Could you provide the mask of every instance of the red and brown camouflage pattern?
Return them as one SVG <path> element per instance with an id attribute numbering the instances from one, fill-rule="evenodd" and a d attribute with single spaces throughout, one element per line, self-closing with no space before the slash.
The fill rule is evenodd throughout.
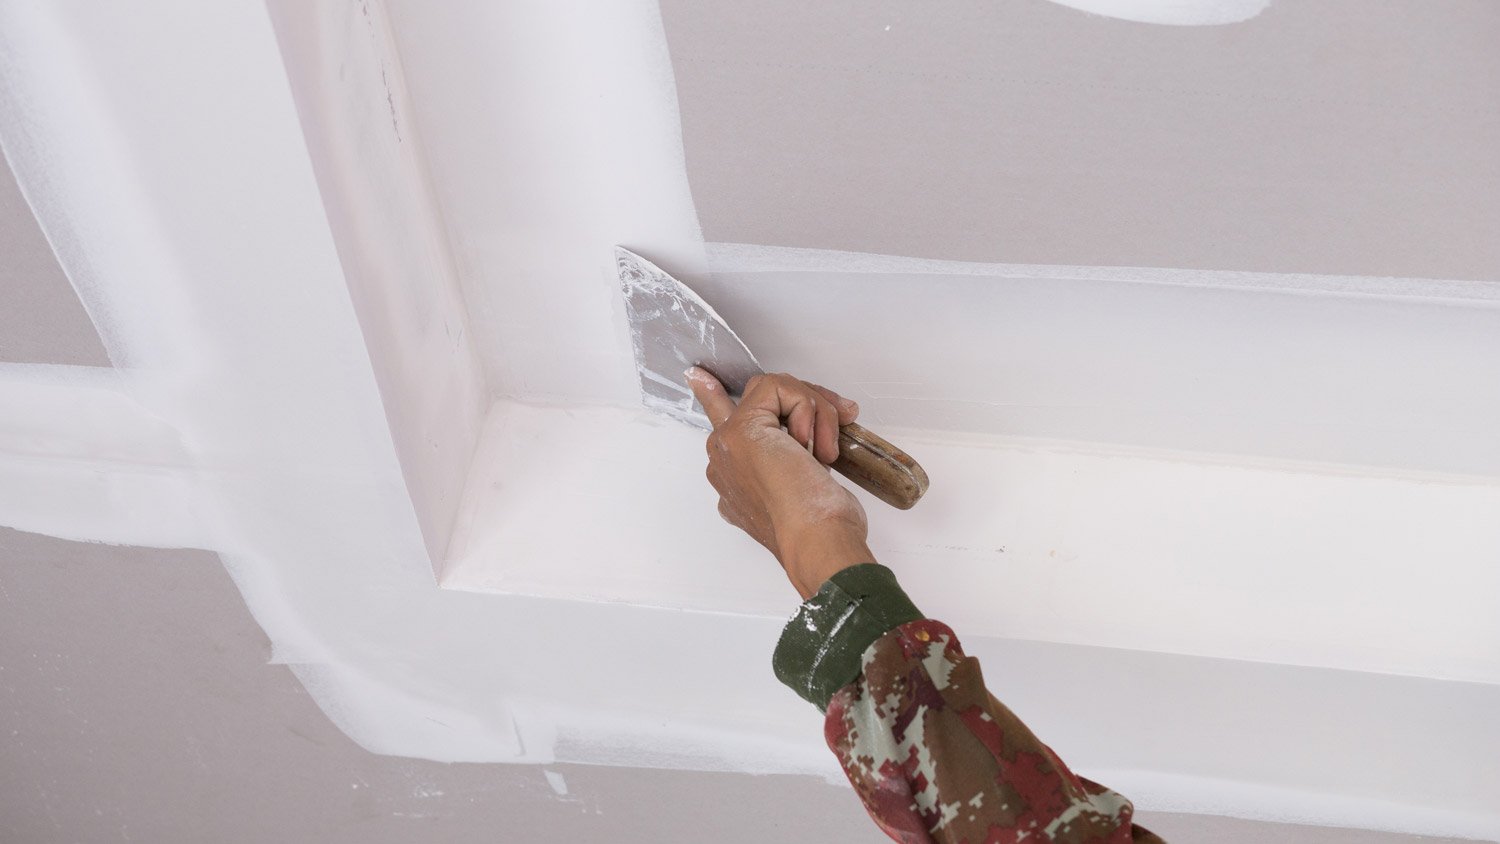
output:
<path id="1" fill-rule="evenodd" d="M 955 634 L 939 621 L 923 620 L 901 625 L 875 642 L 864 654 L 862 675 L 832 696 L 825 724 L 826 738 L 873 819 L 893 840 L 906 844 L 984 844 L 1052 842 L 1062 844 L 1160 842 L 1161 838 L 1133 824 L 1133 805 L 1121 795 L 1073 774 L 1017 717 L 988 692 L 977 660 L 964 655 Z"/>

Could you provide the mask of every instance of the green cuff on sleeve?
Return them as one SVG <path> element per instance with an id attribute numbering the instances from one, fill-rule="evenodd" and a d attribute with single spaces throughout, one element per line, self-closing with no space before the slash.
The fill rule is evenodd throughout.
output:
<path id="1" fill-rule="evenodd" d="M 897 626 L 924 618 L 901 588 L 893 572 L 882 565 L 868 563 L 845 568 L 828 579 L 814 596 L 805 601 L 784 629 L 773 655 L 773 668 L 778 680 L 825 712 L 833 693 L 859 677 L 863 652 L 878 639 Z"/>

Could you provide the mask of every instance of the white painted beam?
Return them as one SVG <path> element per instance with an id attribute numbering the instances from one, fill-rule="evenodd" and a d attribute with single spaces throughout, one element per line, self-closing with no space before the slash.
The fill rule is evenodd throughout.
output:
<path id="1" fill-rule="evenodd" d="M 506 198 L 500 214 L 478 216 L 477 280 L 518 308 L 493 329 L 505 391 L 563 398 L 575 407 L 499 406 L 469 484 L 463 545 L 484 571 L 456 563 L 448 585 L 489 591 L 436 588 L 362 327 L 270 18 L 261 3 L 108 5 L 17 0 L 0 6 L 0 142 L 125 379 L 123 404 L 111 384 L 58 388 L 54 410 L 89 406 L 120 415 L 122 440 L 53 425 L 53 409 L 15 417 L 1 471 L 0 521 L 15 521 L 29 495 L 59 519 L 30 529 L 148 545 L 193 541 L 218 551 L 274 645 L 341 729 L 370 751 L 463 762 L 573 761 L 729 770 L 838 772 L 819 740 L 818 715 L 773 682 L 765 666 L 782 616 L 796 601 L 765 554 L 715 521 L 696 435 L 621 409 L 577 406 L 580 399 L 621 400 L 634 389 L 608 263 L 609 245 L 632 236 L 692 253 L 682 177 L 662 189 L 673 134 L 654 6 L 624 3 L 595 18 L 567 5 L 400 4 L 437 47 L 483 13 L 459 56 L 494 56 L 557 74 L 590 59 L 589 76 L 552 90 L 522 74 L 484 76 L 479 104 L 508 92 L 532 93 L 513 116 L 473 107 L 464 88 L 439 104 L 497 121 L 433 147 L 435 157 L 496 167 L 475 188 Z M 1368 799 L 1399 807 L 1376 823 L 1409 831 L 1496 833 L 1490 792 L 1471 787 L 1494 778 L 1493 625 L 1478 614 L 1492 596 L 1491 486 L 1252 464 L 934 434 L 930 424 L 905 440 L 933 471 L 935 496 L 907 517 L 877 516 L 875 544 L 929 610 L 953 622 L 988 665 L 997 690 L 1085 772 L 1141 764 L 1166 784 L 1151 799 L 1190 808 L 1268 815 L 1331 797 L 1309 820 L 1364 823 L 1346 809 Z M 653 162 L 607 190 L 606 212 L 572 229 L 574 205 L 635 148 L 607 132 L 626 121 Z M 183 474 L 68 466 L 64 454 L 98 448 L 126 457 L 184 458 Z M 1129 711 L 1120 717 L 1082 708 L 1078 678 L 1106 676 Z M 165 502 L 148 512 L 117 508 L 118 524 L 77 519 L 63 506 L 82 489 L 100 511 L 145 498 Z M 1370 741 L 1388 723 L 1423 725 L 1422 742 Z M 1257 613 L 1271 599 L 1299 640 L 1281 640 Z M 585 178 L 567 170 L 571 152 L 590 154 Z M 600 94 L 628 93 L 597 120 Z M 1320 553 L 1353 537 L 1358 556 Z M 1444 774 L 1462 786 L 1426 785 Z M 1207 613 L 1183 597 L 1213 600 Z"/>
<path id="2" fill-rule="evenodd" d="M 111 368 L 71 366 L 0 364 L 0 524 L 66 538 L 161 547 L 207 547 L 213 539 L 198 527 L 195 478 L 191 460 L 176 428 L 133 398 L 127 374 Z"/>
<path id="3" fill-rule="evenodd" d="M 1367 467 L 1377 470 L 1500 478 L 1500 439 L 1493 435 L 1500 416 L 1500 282 L 1195 271 L 1155 268 L 982 264 L 715 243 L 709 247 L 711 273 L 697 278 L 697 289 L 733 326 L 768 368 L 791 370 L 842 391 L 863 404 L 868 424 L 1006 437 L 1014 436 Z"/>
<path id="4" fill-rule="evenodd" d="M 969 634 L 1500 684 L 1500 618 L 1493 611 L 1500 594 L 1500 484 L 1430 477 L 1391 477 L 1329 465 L 1279 463 L 1018 439 L 963 437 L 896 428 L 888 433 L 923 463 L 934 481 L 927 497 L 908 513 L 895 511 L 864 494 L 876 556 L 896 569 L 920 605 Z M 777 617 L 787 617 L 795 602 L 773 560 L 717 516 L 715 495 L 702 477 L 702 433 L 643 411 L 501 403 L 491 410 L 443 582 L 446 588 Z"/>
<path id="5" fill-rule="evenodd" d="M 468 306 L 480 332 L 476 340 L 496 394 L 545 401 L 632 402 L 637 389 L 612 261 L 615 244 L 639 246 L 676 265 L 703 266 L 703 244 L 686 176 L 671 66 L 656 0 L 613 0 L 598 3 L 387 0 L 414 115 L 427 152 L 434 186 L 452 240 Z"/>
<path id="6" fill-rule="evenodd" d="M 440 566 L 490 394 L 441 215 L 429 184 L 421 139 L 410 117 L 411 109 L 385 6 L 381 3 L 311 3 L 276 0 L 268 4 L 345 278 L 371 360 L 403 472 L 434 568 Z"/>

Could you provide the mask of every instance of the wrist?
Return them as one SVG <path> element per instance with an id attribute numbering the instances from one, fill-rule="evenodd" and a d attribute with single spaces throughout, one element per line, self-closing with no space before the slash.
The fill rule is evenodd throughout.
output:
<path id="1" fill-rule="evenodd" d="M 780 560 L 789 579 L 804 600 L 817 592 L 822 584 L 839 571 L 852 566 L 876 561 L 862 534 L 851 530 L 815 530 L 779 543 Z"/>

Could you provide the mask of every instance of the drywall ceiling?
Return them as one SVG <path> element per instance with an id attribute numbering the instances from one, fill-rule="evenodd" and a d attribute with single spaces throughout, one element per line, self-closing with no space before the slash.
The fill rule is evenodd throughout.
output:
<path id="1" fill-rule="evenodd" d="M 1500 240 L 1493 235 L 1500 204 L 1500 64 L 1500 7 L 1482 0 L 1434 3 L 1276 2 L 1243 23 L 1196 27 L 1155 26 L 1091 15 L 1044 0 L 963 0 L 932 7 L 901 2 L 724 4 L 663 0 L 662 9 L 681 108 L 683 141 L 695 205 L 707 240 L 1007 263 L 1127 266 L 1492 280 L 1500 276 Z"/>
<path id="2" fill-rule="evenodd" d="M 48 245 L 8 166 L 0 166 L 0 362 L 106 366 L 110 364 L 91 322 Z"/>
<path id="3" fill-rule="evenodd" d="M 942 280 L 844 252 L 745 251 L 701 240 L 679 133 L 675 74 L 656 4 L 273 4 L 245 3 L 110 12 L 82 2 L 0 6 L 0 57 L 26 72 L 0 74 L 0 139 L 48 239 L 121 368 L 0 366 L 0 524 L 87 541 L 216 551 L 271 645 L 336 725 L 366 751 L 421 759 L 839 775 L 818 739 L 818 718 L 758 670 L 795 598 L 757 548 L 714 520 L 697 434 L 641 414 L 611 265 L 614 243 L 634 245 L 725 298 L 753 342 L 785 338 L 810 296 L 834 302 L 873 278 L 900 297 Z M 941 471 L 925 508 L 900 522 L 878 513 L 876 545 L 930 611 L 961 624 L 968 646 L 1006 679 L 1002 693 L 1076 766 L 1153 806 L 1487 836 L 1496 828 L 1487 784 L 1496 777 L 1494 581 L 1493 475 L 1422 464 L 1390 431 L 1478 443 L 1491 392 L 1452 403 L 1448 431 L 1422 413 L 1361 427 L 1279 405 L 1241 432 L 1286 422 L 1290 433 L 1224 449 L 1227 387 L 1185 451 L 1141 449 L 1142 443 L 1026 441 L 979 413 L 946 430 L 911 404 L 955 394 L 872 396 L 865 412 L 914 427 L 899 432 Z M 1014 264 L 944 269 L 1005 294 L 1058 282 L 1038 303 L 1086 303 L 1088 290 L 1137 308 L 1177 288 L 1171 307 L 1190 322 L 1198 296 L 1243 296 L 1261 316 L 1315 301 L 1358 344 L 1402 319 L 1343 325 L 1352 313 L 1439 315 L 1383 339 L 1399 349 L 1453 334 L 1474 359 L 1451 383 L 1475 385 L 1486 366 L 1493 285 L 1428 274 L 1422 284 L 1329 276 L 1173 276 L 1174 264 L 1124 276 L 1090 275 L 1075 264 L 1060 277 Z M 1330 420 L 1365 450 L 1359 465 L 1309 465 L 1277 450 Z M 858 336 L 839 357 L 828 343 L 786 347 L 784 360 L 838 384 L 862 382 Z M 1133 703 L 1124 710 L 1083 709 L 1077 677 L 1104 678 Z M 1183 369 L 1147 397 L 1159 420 L 1194 403 Z M 1132 364 L 1087 344 L 1059 347 L 1126 372 L 1164 358 L 1155 345 Z M 1346 378 L 1418 384 L 1426 369 L 1349 367 Z M 1391 723 L 1422 724 L 1425 743 L 1370 744 Z M 1019 361 L 1027 383 L 1044 388 L 1059 368 Z M 1208 338 L 1190 352 L 1224 361 L 1239 353 Z M 929 351 L 942 323 L 899 342 Z M 1023 308 L 1002 316 L 1010 333 L 1041 312 Z M 1286 376 L 1287 356 L 1243 376 Z M 1027 589 L 1021 607 L 997 614 L 995 603 Z M 880 294 L 855 308 L 902 308 Z M 1045 420 L 1037 435 L 1078 437 Z"/>
<path id="4" fill-rule="evenodd" d="M 320 842 L 443 842 L 689 841 L 709 832 L 724 842 L 797 841 L 799 835 L 850 842 L 883 840 L 846 790 L 811 778 L 692 773 L 560 764 L 548 767 L 453 764 L 370 754 L 348 738 L 317 708 L 290 668 L 266 664 L 273 650 L 214 553 L 117 547 L 67 542 L 0 528 L 0 776 L 0 840 L 30 844 L 72 841 Z"/>
<path id="5" fill-rule="evenodd" d="M 701 255 L 685 247 L 681 173 L 663 141 L 662 122 L 677 117 L 660 98 L 662 54 L 633 52 L 639 21 L 491 7 L 442 10 L 392 3 L 393 28 L 435 191 L 449 227 L 461 282 L 491 382 L 501 395 L 483 430 L 442 580 L 451 589 L 601 600 L 776 617 L 785 591 L 761 569 L 729 564 L 704 577 L 702 561 L 754 552 L 714 523 L 681 518 L 713 507 L 697 476 L 698 437 L 625 410 L 575 405 L 633 400 L 617 294 L 601 244 L 629 243 L 694 280 L 769 361 L 856 391 L 870 420 L 899 427 L 944 479 L 921 511 L 897 520 L 876 510 L 876 552 L 971 638 L 985 634 L 1142 649 L 1474 681 L 1473 694 L 1495 679 L 1492 558 L 1500 538 L 1478 514 L 1490 508 L 1500 462 L 1482 421 L 1500 408 L 1494 285 L 1426 276 L 1414 281 L 1315 273 L 1245 273 L 1232 260 L 1204 273 L 1179 256 L 1139 273 L 1069 265 L 929 264 L 825 250 L 831 246 L 887 252 L 902 240 L 857 243 L 787 238 L 760 250 L 710 243 Z M 787 144 L 775 135 L 694 137 L 694 123 L 735 109 L 687 90 L 716 72 L 683 62 L 671 51 L 694 199 L 712 206 L 719 189 L 692 159 L 696 145 L 726 145 L 750 155 Z M 1369 609 L 1399 601 L 1446 630 L 1423 645 L 1384 638 L 1387 619 Z M 756 31 L 847 46 L 835 29 L 762 24 Z M 881 158 L 850 132 L 847 147 L 819 147 L 835 163 Z M 1442 575 L 1415 586 L 1408 561 L 1427 555 L 1443 558 Z M 803 194 L 788 186 L 756 218 L 793 214 Z M 1038 442 L 1055 439 L 1102 443 L 1062 458 Z M 535 104 L 537 119 L 519 124 L 490 103 Z M 839 185 L 849 209 L 879 208 L 853 183 Z M 738 163 L 729 173 L 754 184 L 776 167 Z M 697 49 L 709 52 L 738 36 L 706 28 Z M 812 97 L 829 75 L 817 65 L 802 68 Z M 1257 780 L 1271 771 L 1254 765 L 1216 776 Z M 641 478 L 650 478 L 651 506 L 633 506 Z M 723 73 L 749 87 L 766 81 L 731 68 Z M 1453 501 L 1419 506 L 1411 496 L 1437 493 Z M 1364 573 L 1352 592 L 1347 564 L 1358 558 Z M 521 163 L 516 170 L 495 167 L 495 149 Z M 510 32 L 526 33 L 512 50 L 493 49 Z M 1123 603 L 1141 611 L 1125 618 L 1100 610 Z M 536 78 L 549 79 L 546 103 L 536 104 Z M 1438 535 L 1454 541 L 1441 553 L 1424 544 Z M 1085 672 L 1086 650 L 1063 662 Z M 935 255 L 1019 261 L 1022 256 Z M 1016 605 L 997 614 L 993 595 Z M 680 9 L 662 8 L 669 29 Z M 940 38 L 918 46 L 941 54 Z"/>
<path id="6" fill-rule="evenodd" d="M 72 543 L 0 528 L 0 757 L 0 838 L 18 843 L 207 840 L 231 844 L 285 840 L 369 844 L 431 840 L 448 842 L 693 841 L 707 834 L 726 844 L 772 841 L 885 842 L 847 790 L 812 778 L 670 771 L 590 765 L 523 766 L 450 764 L 370 754 L 348 739 L 320 712 L 289 668 L 266 664 L 272 648 L 214 554 Z M 1233 844 L 1405 844 L 1435 839 L 1146 812 L 1145 822 L 1170 837 Z"/>

